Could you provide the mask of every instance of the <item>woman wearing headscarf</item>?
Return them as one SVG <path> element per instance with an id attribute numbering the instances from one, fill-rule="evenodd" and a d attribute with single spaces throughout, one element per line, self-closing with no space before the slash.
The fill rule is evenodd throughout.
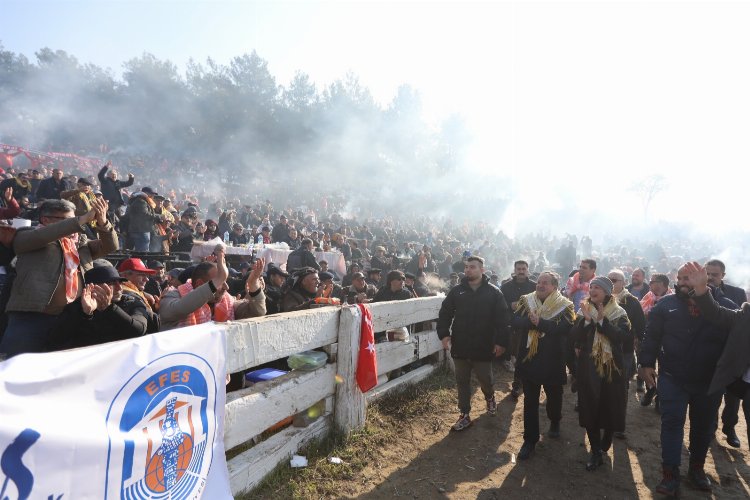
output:
<path id="1" fill-rule="evenodd" d="M 571 331 L 575 344 L 577 359 L 579 418 L 579 424 L 586 429 L 591 449 L 591 454 L 585 468 L 591 471 L 603 464 L 603 453 L 609 450 L 614 432 L 623 432 L 625 424 L 625 408 L 627 401 L 627 383 L 622 345 L 631 341 L 631 326 L 626 312 L 613 295 L 613 283 L 609 278 L 600 276 L 590 282 L 589 297 L 582 300 L 580 314 Z"/>

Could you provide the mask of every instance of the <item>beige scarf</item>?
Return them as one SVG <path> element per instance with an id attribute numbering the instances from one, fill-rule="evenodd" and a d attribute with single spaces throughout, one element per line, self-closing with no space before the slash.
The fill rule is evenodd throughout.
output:
<path id="1" fill-rule="evenodd" d="M 563 312 L 569 316 L 571 322 L 575 320 L 574 304 L 558 291 L 557 289 L 542 302 L 537 296 L 535 292 L 521 296 L 515 311 L 520 314 L 536 313 L 541 319 L 548 320 L 552 320 L 557 317 Z M 527 346 L 528 352 L 523 362 L 529 361 L 537 354 L 538 350 L 539 339 L 545 334 L 534 329 L 528 331 L 527 340 Z"/>
<path id="2" fill-rule="evenodd" d="M 607 381 L 611 381 L 613 371 L 620 373 L 614 362 L 612 347 L 610 340 L 604 335 L 598 331 L 598 324 L 594 336 L 591 357 L 594 361 L 598 375 L 603 378 L 607 377 Z M 629 323 L 626 311 L 619 305 L 617 299 L 613 298 L 604 306 L 603 315 L 613 324 L 619 319 L 624 316 Z M 590 312 L 593 323 L 597 324 L 600 318 L 595 305 L 591 304 L 588 298 L 584 300 L 590 307 Z"/>

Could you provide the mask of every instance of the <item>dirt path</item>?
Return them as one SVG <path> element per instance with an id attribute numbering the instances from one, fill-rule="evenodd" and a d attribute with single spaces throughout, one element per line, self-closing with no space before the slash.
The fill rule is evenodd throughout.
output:
<path id="1" fill-rule="evenodd" d="M 639 405 L 634 383 L 630 390 L 626 440 L 616 440 L 605 458 L 605 466 L 588 473 L 584 468 L 587 457 L 585 431 L 579 426 L 574 408 L 575 398 L 566 385 L 560 439 L 541 438 L 534 456 L 528 461 L 515 463 L 515 456 L 523 443 L 522 399 L 516 404 L 509 395 L 511 375 L 498 368 L 496 374 L 498 413 L 494 418 L 484 414 L 484 403 L 480 390 L 474 393 L 472 416 L 475 420 L 472 427 L 460 433 L 448 432 L 456 417 L 455 402 L 414 421 L 404 422 L 403 445 L 383 450 L 381 459 L 349 485 L 357 492 L 354 497 L 373 499 L 400 497 L 411 498 L 544 498 L 607 498 L 626 499 L 655 497 L 654 488 L 661 478 L 659 433 L 660 419 L 653 406 L 644 408 Z M 693 490 L 683 481 L 682 498 L 750 498 L 750 469 L 744 421 L 741 415 L 737 430 L 744 447 L 739 450 L 726 446 L 722 432 L 711 446 L 705 469 L 714 484 L 713 496 Z M 540 427 L 544 433 L 549 424 L 542 405 Z M 683 452 L 683 474 L 688 460 L 686 448 Z"/>

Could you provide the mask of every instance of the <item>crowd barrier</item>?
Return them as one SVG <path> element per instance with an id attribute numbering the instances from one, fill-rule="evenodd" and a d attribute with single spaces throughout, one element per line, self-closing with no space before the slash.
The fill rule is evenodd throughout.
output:
<path id="1" fill-rule="evenodd" d="M 387 382 L 384 374 L 432 355 L 443 360 L 442 346 L 434 330 L 411 334 L 409 340 L 376 344 L 379 384 L 364 395 L 357 387 L 355 374 L 360 342 L 361 317 L 357 307 L 347 306 L 339 308 L 327 307 L 318 309 L 227 323 L 227 370 L 232 373 L 245 370 L 307 350 L 322 348 L 329 353 L 329 363 L 313 371 L 293 371 L 274 380 L 261 383 L 227 394 L 224 444 L 230 458 L 228 464 L 231 488 L 235 495 L 254 487 L 280 463 L 286 461 L 308 441 L 323 437 L 335 427 L 345 432 L 351 432 L 364 426 L 367 404 L 397 387 L 422 380 L 436 368 L 436 363 L 427 364 Z M 411 300 L 370 304 L 375 332 L 383 331 L 436 319 L 443 298 L 432 297 Z M 322 415 L 305 427 L 287 427 L 261 442 L 260 437 L 267 429 L 321 402 L 325 402 Z M 237 454 L 238 447 L 244 447 L 253 442 L 253 446 Z"/>

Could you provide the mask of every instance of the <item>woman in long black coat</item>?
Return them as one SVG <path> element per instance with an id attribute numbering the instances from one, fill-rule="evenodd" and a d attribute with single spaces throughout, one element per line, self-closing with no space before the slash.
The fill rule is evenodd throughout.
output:
<path id="1" fill-rule="evenodd" d="M 607 277 L 596 277 L 590 284 L 589 297 L 581 302 L 581 313 L 571 331 L 576 346 L 577 360 L 579 411 L 579 424 L 586 429 L 591 449 L 591 455 L 586 466 L 587 470 L 593 470 L 603 463 L 602 454 L 610 449 L 614 432 L 623 432 L 625 427 L 625 410 L 627 402 L 627 383 L 622 346 L 629 341 L 631 330 L 627 314 L 612 295 L 612 283 Z"/>

